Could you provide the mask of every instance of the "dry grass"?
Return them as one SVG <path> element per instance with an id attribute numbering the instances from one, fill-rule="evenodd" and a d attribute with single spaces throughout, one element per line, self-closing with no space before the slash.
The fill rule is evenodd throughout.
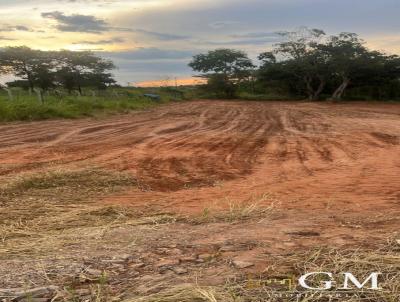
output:
<path id="1" fill-rule="evenodd" d="M 187 218 L 186 220 L 191 223 L 200 224 L 218 222 L 225 222 L 232 223 L 249 220 L 250 219 L 268 219 L 275 213 L 278 203 L 275 198 L 268 194 L 262 194 L 264 195 L 252 197 L 248 200 L 242 201 L 237 201 L 226 199 L 218 202 L 209 207 L 204 208 L 200 216 Z"/>
<path id="2" fill-rule="evenodd" d="M 52 264 L 49 258 L 62 252 L 62 256 L 81 252 L 86 255 L 96 249 L 115 246 L 119 247 L 118 238 L 106 234 L 119 234 L 109 230 L 123 229 L 123 247 L 129 242 L 135 246 L 137 240 L 147 240 L 141 226 L 163 230 L 165 224 L 186 222 L 190 224 L 211 223 L 239 223 L 253 219 L 257 220 L 270 219 L 276 216 L 278 203 L 273 197 L 267 194 L 251 198 L 243 203 L 225 199 L 206 209 L 200 217 L 183 218 L 163 213 L 151 212 L 140 212 L 129 207 L 100 205 L 95 202 L 97 197 L 120 190 L 136 184 L 135 180 L 126 174 L 98 169 L 75 171 L 50 171 L 40 174 L 27 174 L 7 180 L 0 188 L 0 201 L 2 205 L 0 212 L 0 259 L 34 259 L 39 263 L 39 254 L 46 258 L 47 267 L 42 269 L 38 268 L 33 272 L 31 266 L 24 277 L 34 279 L 25 288 L 37 287 L 39 285 L 59 285 L 56 301 L 91 301 L 104 302 L 112 301 L 120 293 L 112 291 L 106 275 L 91 276 L 85 285 L 76 280 L 76 276 L 82 277 L 86 270 L 70 259 L 60 260 Z M 183 285 L 177 280 L 176 285 L 160 293 L 125 300 L 125 302 L 250 302 L 260 301 L 279 302 L 357 302 L 398 302 L 400 294 L 400 241 L 396 236 L 379 249 L 340 250 L 324 248 L 301 253 L 289 253 L 284 256 L 271 256 L 270 265 L 261 275 L 251 277 L 261 286 L 249 287 L 249 275 L 227 280 L 226 285 L 216 286 L 200 286 L 196 284 Z M 350 272 L 361 279 L 373 272 L 382 272 L 381 285 L 385 291 L 373 292 L 357 292 L 348 297 L 332 298 L 314 293 L 306 293 L 298 287 L 293 289 L 308 295 L 279 298 L 275 293 L 283 289 L 263 282 L 267 279 L 283 279 L 293 275 L 297 278 L 305 272 L 328 271 L 333 273 Z M 139 242 L 139 246 L 146 246 L 145 242 Z M 99 265 L 93 261 L 87 265 Z M 4 277 L 2 282 L 7 283 Z"/>
<path id="3" fill-rule="evenodd" d="M 45 171 L 42 173 L 26 174 L 18 175 L 10 179 L 5 180 L 5 184 L 0 186 L 0 203 L 6 204 L 11 203 L 15 204 L 19 197 L 36 197 L 43 198 L 56 196 L 57 200 L 65 202 L 69 200 L 75 202 L 79 201 L 94 193 L 105 193 L 114 191 L 122 187 L 134 185 L 137 183 L 129 174 L 112 171 L 99 169 L 88 169 L 72 171 L 59 169 L 57 170 Z"/>
<path id="4" fill-rule="evenodd" d="M 187 302 L 191 301 L 202 302 L 254 302 L 258 301 L 281 302 L 398 302 L 400 295 L 400 240 L 391 239 L 379 249 L 373 250 L 354 250 L 318 249 L 285 256 L 274 259 L 274 264 L 270 266 L 268 270 L 257 276 L 238 276 L 237 278 L 228 280 L 224 286 L 200 287 L 195 284 L 175 287 L 159 293 L 135 299 L 129 299 L 123 302 Z M 336 276 L 343 272 L 351 272 L 361 280 L 366 277 L 372 272 L 379 272 L 383 274 L 378 285 L 384 289 L 380 291 L 352 291 L 345 295 L 339 296 L 333 291 L 324 293 L 313 291 L 306 291 L 297 285 L 297 278 L 306 272 L 314 271 L 322 271 L 331 272 Z M 291 279 L 294 275 L 296 280 L 292 288 L 288 291 L 287 284 L 278 286 L 278 282 L 268 283 L 267 280 L 281 281 L 287 279 Z M 283 298 L 282 294 L 289 294 Z M 339 285 L 341 280 L 337 279 Z M 317 282 L 322 280 L 313 280 Z"/>
<path id="5" fill-rule="evenodd" d="M 71 170 L 53 170 L 38 174 L 26 174 L 10 178 L 1 186 L 0 231 L 0 276 L 0 288 L 15 287 L 22 293 L 26 290 L 43 286 L 59 286 L 56 292 L 57 298 L 53 301 L 74 301 L 107 302 L 112 300 L 117 294 L 111 291 L 107 280 L 101 276 L 90 275 L 86 278 L 85 268 L 103 266 L 106 270 L 109 264 L 96 261 L 97 257 L 102 259 L 109 254 L 118 255 L 120 247 L 130 248 L 128 244 L 135 245 L 143 236 L 141 228 L 155 228 L 177 221 L 173 216 L 155 211 L 149 213 L 128 207 L 106 205 L 98 202 L 98 198 L 136 185 L 135 180 L 128 174 L 99 169 Z M 110 237 L 114 230 L 129 230 L 128 236 Z M 81 256 L 89 260 L 82 262 Z M 15 274 L 17 267 L 19 273 Z"/>
<path id="6" fill-rule="evenodd" d="M 231 289 L 235 289 L 235 292 L 246 301 L 259 301 L 255 298 L 259 298 L 272 297 L 267 301 L 276 302 L 288 302 L 297 301 L 304 302 L 308 301 L 323 302 L 354 302 L 358 301 L 373 302 L 392 302 L 399 301 L 400 293 L 400 247 L 399 240 L 391 239 L 380 248 L 375 250 L 359 249 L 354 250 L 348 249 L 343 250 L 327 248 L 318 249 L 302 253 L 288 255 L 275 259 L 274 265 L 272 265 L 262 274 L 254 278 L 263 286 L 252 288 L 247 287 L 248 279 L 242 279 L 241 282 L 230 284 Z M 307 292 L 296 284 L 292 290 L 303 294 L 299 300 L 296 296 L 285 298 L 280 298 L 274 297 L 273 293 L 277 290 L 276 285 L 266 285 L 262 280 L 271 279 L 289 279 L 293 276 L 299 277 L 306 272 L 332 272 L 338 284 L 341 284 L 341 273 L 346 272 L 350 272 L 355 276 L 363 280 L 373 272 L 377 272 L 381 273 L 379 285 L 384 290 L 380 291 L 353 291 L 346 297 L 335 297 L 335 290 L 322 295 L 318 292 Z M 315 286 L 320 286 L 320 280 L 311 280 Z"/>
<path id="7" fill-rule="evenodd" d="M 115 221 L 123 221 L 136 213 L 128 213 L 122 209 L 110 207 L 99 207 L 93 202 L 96 197 L 105 195 L 135 185 L 135 181 L 130 175 L 101 169 L 86 169 L 73 171 L 63 170 L 55 170 L 32 174 L 24 174 L 11 178 L 6 179 L 0 187 L 0 240 L 2 244 L 0 251 L 5 253 L 29 250 L 37 242 L 62 231 L 86 227 L 94 227 L 111 224 Z"/>
<path id="8" fill-rule="evenodd" d="M 238 301 L 228 292 L 224 290 L 220 290 L 214 287 L 201 287 L 194 285 L 188 284 L 184 285 L 177 286 L 161 293 L 150 295 L 151 296 L 135 299 L 128 299 L 123 302 L 217 302 L 221 301 L 226 302 L 234 302 Z"/>

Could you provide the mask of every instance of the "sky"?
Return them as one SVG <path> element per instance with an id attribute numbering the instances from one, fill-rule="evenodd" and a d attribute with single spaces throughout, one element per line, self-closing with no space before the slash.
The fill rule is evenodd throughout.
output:
<path id="1" fill-rule="evenodd" d="M 258 54 L 271 48 L 280 39 L 276 32 L 287 30 L 291 31 L 303 26 L 322 29 L 328 34 L 336 34 L 340 32 L 356 32 L 364 39 L 370 48 L 384 51 L 393 54 L 400 54 L 400 0 L 129 0 L 0 0 L 0 47 L 7 46 L 27 45 L 32 48 L 46 50 L 68 49 L 73 50 L 92 50 L 105 58 L 112 59 L 118 68 L 114 74 L 119 83 L 135 85 L 150 82 L 170 82 L 178 78 L 186 81 L 195 74 L 187 65 L 193 55 L 217 48 L 231 48 L 245 50 L 254 61 Z"/>

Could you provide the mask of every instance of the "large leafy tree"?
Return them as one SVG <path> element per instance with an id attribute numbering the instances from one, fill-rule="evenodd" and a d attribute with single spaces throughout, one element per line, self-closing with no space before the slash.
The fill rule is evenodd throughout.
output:
<path id="1" fill-rule="evenodd" d="M 303 28 L 295 32 L 285 32 L 281 34 L 285 41 L 277 44 L 273 50 L 262 54 L 258 57 L 262 62 L 259 72 L 259 79 L 266 82 L 277 81 L 284 83 L 289 87 L 294 87 L 297 93 L 305 93 L 311 101 L 319 99 L 321 94 L 329 89 L 331 93 L 331 99 L 341 99 L 346 90 L 350 87 L 358 87 L 368 85 L 384 85 L 400 78 L 400 61 L 398 56 L 390 56 L 377 51 L 372 51 L 365 47 L 364 43 L 355 33 L 344 33 L 334 36 L 326 37 L 323 30 Z"/>
<path id="2" fill-rule="evenodd" d="M 289 85 L 300 88 L 300 91 L 305 91 L 309 100 L 317 100 L 327 84 L 328 70 L 326 54 L 320 50 L 318 46 L 325 35 L 324 31 L 317 29 L 310 29 L 303 27 L 297 31 L 291 32 L 283 32 L 279 33 L 282 37 L 284 41 L 277 44 L 272 51 L 261 53 L 259 57 L 262 63 L 259 74 L 261 80 L 277 80 L 285 82 Z"/>
<path id="3" fill-rule="evenodd" d="M 32 90 L 36 87 L 47 89 L 53 85 L 52 73 L 55 67 L 55 62 L 54 53 L 31 49 L 25 46 L 18 47 L 6 47 L 0 51 L 0 64 L 5 72 L 12 74 L 27 81 L 30 89 Z"/>
<path id="4" fill-rule="evenodd" d="M 331 99 L 341 99 L 344 93 L 349 86 L 358 87 L 356 86 L 384 84 L 392 79 L 399 78 L 400 74 L 400 62 L 398 56 L 390 56 L 378 51 L 372 51 L 365 47 L 364 42 L 354 33 L 342 33 L 336 36 L 331 36 L 325 44 L 319 45 L 319 50 L 323 51 L 328 59 L 331 78 L 334 88 Z"/>
<path id="5" fill-rule="evenodd" d="M 59 66 L 57 73 L 57 77 L 60 84 L 62 84 L 69 92 L 76 88 L 82 95 L 82 86 L 89 86 L 102 87 L 115 82 L 112 78 L 111 74 L 106 72 L 115 68 L 115 65 L 110 61 L 97 56 L 92 51 L 74 52 L 65 50 L 57 53 L 57 58 Z"/>
<path id="6" fill-rule="evenodd" d="M 251 76 L 251 72 L 254 67 L 252 61 L 248 58 L 247 54 L 241 51 L 230 49 L 216 49 L 207 53 L 194 56 L 189 65 L 194 71 L 201 72 L 203 77 L 207 78 L 209 88 L 215 91 L 222 90 L 227 97 L 234 97 L 238 84 L 244 80 Z"/>
<path id="7" fill-rule="evenodd" d="M 373 66 L 367 66 L 371 63 L 368 51 L 364 46 L 363 43 L 356 34 L 350 33 L 342 33 L 336 36 L 331 36 L 326 43 L 318 45 L 318 49 L 324 52 L 328 58 L 330 74 L 337 84 L 332 95 L 332 99 L 340 99 L 352 80 L 361 74 L 361 72 L 366 72 L 373 69 Z"/>
<path id="8" fill-rule="evenodd" d="M 98 56 L 91 52 L 86 51 L 80 52 L 75 52 L 66 50 L 60 51 L 46 51 L 34 50 L 23 46 L 21 47 L 6 47 L 0 51 L 0 66 L 2 73 L 8 73 L 20 78 L 27 83 L 30 90 L 37 88 L 47 90 L 60 84 L 70 92 L 75 89 L 82 95 L 82 87 L 89 86 L 99 88 L 104 88 L 115 82 L 111 75 L 108 71 L 115 68 L 113 63 Z"/>

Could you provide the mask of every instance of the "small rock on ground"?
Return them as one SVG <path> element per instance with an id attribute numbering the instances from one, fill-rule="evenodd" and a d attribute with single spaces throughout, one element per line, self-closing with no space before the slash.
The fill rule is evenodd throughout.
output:
<path id="1" fill-rule="evenodd" d="M 232 262 L 235 267 L 241 269 L 248 268 L 254 266 L 254 263 L 243 261 L 237 260 L 233 260 L 233 262 Z"/>

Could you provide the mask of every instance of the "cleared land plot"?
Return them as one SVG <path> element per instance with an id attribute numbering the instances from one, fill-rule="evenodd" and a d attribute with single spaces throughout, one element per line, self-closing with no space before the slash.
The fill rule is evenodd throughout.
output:
<path id="1" fill-rule="evenodd" d="M 397 233 L 400 219 L 400 105 L 371 103 L 330 104 L 289 102 L 195 101 L 186 103 L 165 105 L 145 112 L 110 117 L 101 120 L 89 119 L 0 124 L 0 288 L 20 288 L 5 292 L 0 290 L 0 296 L 14 296 L 30 289 L 45 286 L 46 291 L 29 293 L 33 297 L 59 297 L 54 301 L 111 301 L 110 297 L 143 301 L 213 301 L 210 295 L 226 302 L 236 295 L 249 302 L 258 295 L 245 287 L 247 272 L 278 278 L 291 274 L 299 275 L 309 268 L 324 267 L 338 272 L 348 268 L 361 272 L 378 269 L 386 273 L 387 290 L 395 295 L 399 294 L 399 259 L 400 237 Z M 372 297 L 370 301 L 396 301 L 385 297 Z"/>

